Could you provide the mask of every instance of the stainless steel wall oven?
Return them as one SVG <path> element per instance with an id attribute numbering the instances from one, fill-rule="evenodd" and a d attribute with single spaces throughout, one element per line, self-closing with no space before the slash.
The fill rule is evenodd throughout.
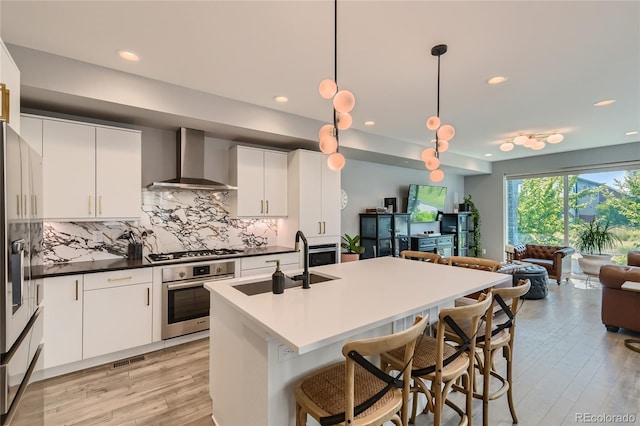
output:
<path id="1" fill-rule="evenodd" d="M 203 286 L 204 282 L 235 278 L 236 261 L 210 261 L 188 264 L 183 264 L 167 266 L 162 269 L 162 325 L 161 334 L 162 340 L 204 330 L 209 329 L 210 301 L 209 293 Z"/>

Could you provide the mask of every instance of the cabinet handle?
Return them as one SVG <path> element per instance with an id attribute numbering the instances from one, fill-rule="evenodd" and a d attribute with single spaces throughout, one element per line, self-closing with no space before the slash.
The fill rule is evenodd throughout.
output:
<path id="1" fill-rule="evenodd" d="M 264 213 L 264 200 L 261 200 L 261 209 L 260 213 Z"/>
<path id="2" fill-rule="evenodd" d="M 323 221 L 322 223 L 323 227 L 323 232 L 321 233 L 326 234 L 326 222 Z"/>
<path id="3" fill-rule="evenodd" d="M 102 196 L 99 196 L 98 199 L 99 214 L 102 215 Z"/>
<path id="4" fill-rule="evenodd" d="M 319 228 L 319 234 L 322 234 L 322 222 L 318 222 Z"/>
<path id="5" fill-rule="evenodd" d="M 150 304 L 150 289 L 151 288 L 147 287 L 147 306 L 151 305 Z"/>
<path id="6" fill-rule="evenodd" d="M 34 208 L 36 216 L 38 215 L 37 204 L 37 194 L 34 194 Z"/>
<path id="7" fill-rule="evenodd" d="M 89 196 L 88 203 L 88 214 L 91 215 L 92 213 L 92 196 Z"/>
<path id="8" fill-rule="evenodd" d="M 36 213 L 36 209 L 35 204 L 36 206 L 35 199 L 35 194 L 32 194 L 31 197 L 31 209 L 32 217 L 34 217 Z"/>
<path id="9" fill-rule="evenodd" d="M 108 278 L 108 282 L 112 282 L 119 281 L 128 280 L 132 279 L 132 276 L 126 276 L 124 277 L 112 278 Z"/>
<path id="10" fill-rule="evenodd" d="M 39 292 L 40 284 L 36 285 L 36 305 L 39 305 L 40 303 L 40 299 Z"/>
<path id="11" fill-rule="evenodd" d="M 270 201 L 266 200 L 266 212 L 268 215 L 269 211 L 269 202 Z"/>
<path id="12" fill-rule="evenodd" d="M 16 196 L 16 211 L 18 218 L 20 215 L 20 209 L 21 205 L 20 196 L 18 193 Z"/>
<path id="13" fill-rule="evenodd" d="M 2 100 L 2 114 L 0 115 L 0 119 L 10 124 L 10 90 L 6 89 L 6 85 L 4 83 L 0 83 L 0 88 Z"/>
<path id="14" fill-rule="evenodd" d="M 78 301 L 79 299 L 79 285 L 78 280 L 75 280 L 75 300 Z"/>
<path id="15" fill-rule="evenodd" d="M 23 216 L 26 217 L 27 209 L 28 204 L 27 195 L 23 195 Z"/>

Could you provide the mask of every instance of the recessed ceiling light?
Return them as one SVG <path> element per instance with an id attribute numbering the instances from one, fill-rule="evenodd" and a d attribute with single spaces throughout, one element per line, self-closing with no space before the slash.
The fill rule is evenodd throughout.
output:
<path id="1" fill-rule="evenodd" d="M 616 102 L 614 99 L 607 99 L 609 100 L 604 100 L 596 102 L 592 105 L 600 107 L 601 106 L 605 106 L 610 105 Z"/>
<path id="2" fill-rule="evenodd" d="M 366 126 L 373 126 L 375 125 L 375 121 L 374 121 L 368 120 L 370 121 L 365 121 L 363 124 Z"/>
<path id="3" fill-rule="evenodd" d="M 491 78 L 488 80 L 487 81 L 488 84 L 493 85 L 499 84 L 504 82 L 509 78 L 502 76 L 498 76 Z"/>
<path id="4" fill-rule="evenodd" d="M 490 157 L 494 155 L 490 153 L 489 153 L 483 155 L 486 157 Z"/>
<path id="5" fill-rule="evenodd" d="M 288 98 L 284 96 L 278 96 L 274 97 L 274 100 L 279 103 L 286 103 L 288 102 Z"/>
<path id="6" fill-rule="evenodd" d="M 135 62 L 139 61 L 139 57 L 135 52 L 121 49 L 122 50 L 117 50 L 116 53 L 123 59 L 130 61 Z"/>
<path id="7" fill-rule="evenodd" d="M 626 132 L 625 135 L 630 136 L 635 135 L 639 133 L 638 131 L 628 131 L 630 132 Z"/>

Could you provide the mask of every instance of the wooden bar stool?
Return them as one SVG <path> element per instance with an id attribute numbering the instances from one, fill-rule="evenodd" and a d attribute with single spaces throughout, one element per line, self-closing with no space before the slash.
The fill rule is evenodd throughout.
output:
<path id="1" fill-rule="evenodd" d="M 406 259 L 426 261 L 438 264 L 441 263 L 442 258 L 439 254 L 430 252 L 415 251 L 409 250 L 405 250 L 400 253 L 401 257 Z"/>
<path id="2" fill-rule="evenodd" d="M 307 415 L 311 415 L 322 425 L 381 425 L 389 420 L 398 426 L 407 425 L 407 403 L 409 395 L 413 355 L 416 341 L 425 331 L 428 321 L 426 317 L 408 329 L 401 332 L 381 337 L 346 342 L 343 348 L 344 361 L 320 369 L 298 380 L 295 386 L 296 410 L 296 426 L 306 425 Z M 404 352 L 398 376 L 390 376 L 368 361 L 364 356 L 375 356 L 398 348 Z"/>

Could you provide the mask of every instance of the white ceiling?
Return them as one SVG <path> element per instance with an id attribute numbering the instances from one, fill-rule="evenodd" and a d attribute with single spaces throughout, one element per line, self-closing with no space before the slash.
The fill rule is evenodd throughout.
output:
<path id="1" fill-rule="evenodd" d="M 425 119 L 436 112 L 436 58 L 429 53 L 432 46 L 445 42 L 450 49 L 441 59 L 441 119 L 457 128 L 449 149 L 452 153 L 492 161 L 640 141 L 639 135 L 626 136 L 624 132 L 640 130 L 640 1 L 365 1 L 343 0 L 338 2 L 338 81 L 340 88 L 351 90 L 356 96 L 353 128 L 404 142 L 428 145 L 434 134 L 425 128 Z M 68 1 L 1 1 L 1 36 L 5 42 L 51 53 L 318 120 L 331 121 L 331 103 L 317 95 L 317 83 L 333 76 L 333 1 Z M 561 131 L 566 140 L 537 152 L 519 146 L 509 153 L 498 151 L 499 142 L 521 132 Z M 131 49 L 142 57 L 138 63 L 125 62 L 115 55 L 116 49 Z M 486 85 L 486 79 L 498 75 L 508 76 L 507 83 L 495 86 Z M 592 103 L 605 99 L 616 99 L 613 105 L 597 108 Z M 290 98 L 288 104 L 278 104 L 272 99 L 279 94 Z M 375 120 L 375 127 L 363 126 L 364 120 Z"/>

